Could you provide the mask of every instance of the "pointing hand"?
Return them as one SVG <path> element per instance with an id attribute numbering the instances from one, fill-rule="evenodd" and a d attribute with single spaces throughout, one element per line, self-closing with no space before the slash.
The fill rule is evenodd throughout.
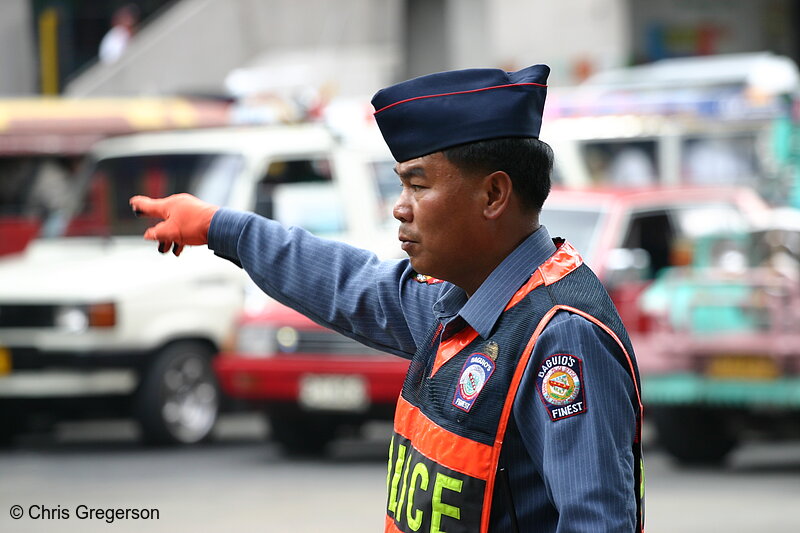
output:
<path id="1" fill-rule="evenodd" d="M 135 196 L 130 199 L 130 204 L 137 216 L 145 216 L 164 219 L 159 223 L 144 232 L 144 239 L 159 241 L 159 252 L 166 253 L 171 246 L 174 253 L 177 257 L 181 253 L 185 245 L 200 245 L 207 244 L 208 230 L 213 216 L 220 207 L 202 201 L 190 194 L 182 193 L 159 199 L 155 199 L 144 196 Z"/>

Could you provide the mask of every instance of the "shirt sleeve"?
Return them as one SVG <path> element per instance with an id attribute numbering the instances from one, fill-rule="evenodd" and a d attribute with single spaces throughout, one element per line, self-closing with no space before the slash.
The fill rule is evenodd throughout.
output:
<path id="1" fill-rule="evenodd" d="M 636 498 L 635 494 L 633 445 L 636 428 L 635 393 L 632 379 L 613 354 L 619 348 L 611 337 L 583 317 L 565 312 L 559 312 L 538 339 L 515 400 L 513 411 L 524 445 L 542 476 L 549 497 L 558 514 L 557 533 L 578 532 L 634 532 L 636 527 Z"/>
<path id="2" fill-rule="evenodd" d="M 317 322 L 367 345 L 409 359 L 434 322 L 432 307 L 442 287 L 413 281 L 409 260 L 381 261 L 371 252 L 335 241 L 319 238 L 298 227 L 285 228 L 280 223 L 254 214 L 220 208 L 213 217 L 208 234 L 209 247 L 218 255 L 230 260 L 245 270 L 259 288 L 278 301 L 296 310 Z"/>

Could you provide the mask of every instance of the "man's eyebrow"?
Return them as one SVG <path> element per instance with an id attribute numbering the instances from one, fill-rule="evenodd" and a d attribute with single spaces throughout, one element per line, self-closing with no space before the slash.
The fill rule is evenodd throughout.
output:
<path id="1" fill-rule="evenodd" d="M 423 167 L 413 167 L 406 169 L 400 170 L 395 166 L 393 169 L 396 174 L 402 179 L 407 179 L 413 177 L 425 177 L 425 171 Z"/>

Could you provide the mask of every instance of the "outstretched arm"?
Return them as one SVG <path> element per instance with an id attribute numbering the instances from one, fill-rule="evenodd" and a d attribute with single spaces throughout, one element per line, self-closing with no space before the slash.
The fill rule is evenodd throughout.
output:
<path id="1" fill-rule="evenodd" d="M 433 325 L 432 306 L 444 285 L 428 285 L 411 280 L 412 272 L 408 261 L 381 261 L 371 252 L 314 236 L 299 228 L 285 228 L 279 223 L 253 214 L 218 208 L 189 195 L 176 195 L 163 199 L 132 197 L 131 206 L 140 214 L 165 219 L 145 232 L 145 238 L 158 241 L 160 250 L 165 253 L 171 245 L 176 256 L 187 245 L 207 244 L 218 255 L 230 260 L 244 269 L 261 289 L 277 300 L 318 322 L 372 347 L 405 357 L 413 355 L 417 344 Z"/>

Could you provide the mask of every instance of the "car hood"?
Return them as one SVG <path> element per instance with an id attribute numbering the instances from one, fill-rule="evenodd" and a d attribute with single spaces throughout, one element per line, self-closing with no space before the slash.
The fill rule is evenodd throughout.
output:
<path id="1" fill-rule="evenodd" d="M 0 259 L 0 301 L 21 303 L 30 302 L 72 302 L 113 300 L 130 293 L 134 293 L 160 285 L 167 287 L 179 283 L 210 281 L 236 269 L 215 257 L 206 247 L 187 248 L 180 257 L 157 252 L 155 243 L 144 242 L 140 239 L 120 238 L 97 239 L 65 238 L 33 242 L 24 253 Z"/>

